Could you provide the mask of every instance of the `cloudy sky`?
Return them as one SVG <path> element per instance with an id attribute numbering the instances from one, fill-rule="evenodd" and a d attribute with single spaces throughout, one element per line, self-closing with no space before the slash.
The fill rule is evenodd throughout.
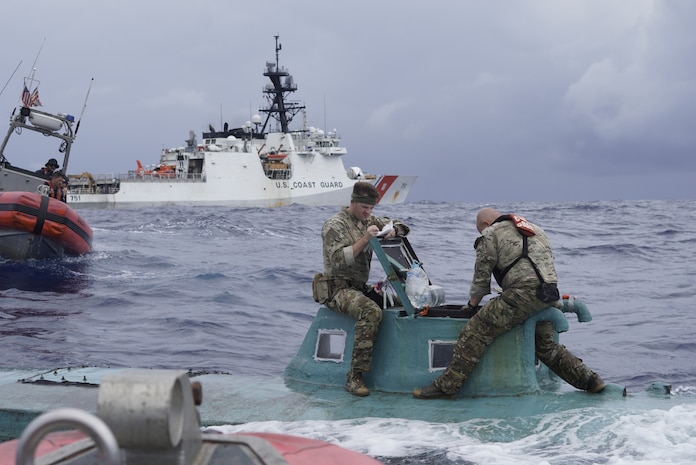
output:
<path id="1" fill-rule="evenodd" d="M 119 173 L 135 168 L 135 160 L 156 164 L 161 148 L 182 146 L 191 129 L 199 135 L 209 124 L 239 126 L 262 106 L 263 67 L 274 58 L 275 34 L 281 37 L 280 63 L 291 71 L 299 89 L 294 97 L 307 105 L 309 125 L 339 131 L 348 150 L 344 163 L 374 174 L 416 174 L 420 177 L 408 200 L 474 202 L 693 199 L 696 176 L 696 41 L 693 36 L 696 2 L 689 0 L 371 0 L 257 0 L 253 2 L 201 0 L 93 1 L 7 0 L 0 21 L 0 86 L 10 80 L 0 98 L 0 110 L 9 113 L 18 104 L 24 77 L 30 74 L 34 60 L 43 110 L 80 115 L 90 82 L 94 78 L 68 172 Z M 15 164 L 38 169 L 47 159 L 41 155 Z"/>

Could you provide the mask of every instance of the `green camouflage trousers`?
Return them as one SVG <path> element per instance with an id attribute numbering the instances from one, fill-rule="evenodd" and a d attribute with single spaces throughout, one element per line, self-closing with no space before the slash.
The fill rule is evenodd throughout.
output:
<path id="1" fill-rule="evenodd" d="M 461 330 L 449 365 L 443 374 L 435 380 L 435 385 L 442 391 L 449 394 L 456 393 L 474 368 L 485 351 L 495 338 L 522 323 L 531 316 L 549 306 L 541 302 L 536 298 L 534 289 L 508 289 L 484 305 Z M 585 390 L 593 373 L 581 360 L 555 341 L 553 327 L 550 322 L 539 322 L 536 327 L 535 336 L 535 352 L 540 361 L 565 381 L 579 389 Z"/>
<path id="2" fill-rule="evenodd" d="M 326 304 L 330 309 L 349 316 L 356 319 L 354 345 L 351 363 L 351 372 L 368 372 L 371 368 L 373 344 L 378 332 L 382 317 L 381 307 L 373 300 L 358 290 L 352 289 L 342 289 L 336 292 Z"/>

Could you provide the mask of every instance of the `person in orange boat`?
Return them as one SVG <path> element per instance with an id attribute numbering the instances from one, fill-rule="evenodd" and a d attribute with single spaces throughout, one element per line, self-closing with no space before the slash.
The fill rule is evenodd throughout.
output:
<path id="1" fill-rule="evenodd" d="M 60 171 L 55 171 L 52 175 L 50 183 L 46 183 L 50 186 L 49 197 L 51 197 L 61 201 L 67 203 L 67 185 L 68 187 L 67 177 L 63 175 Z"/>
<path id="2" fill-rule="evenodd" d="M 59 169 L 59 164 L 55 158 L 50 158 L 45 165 L 45 166 L 34 172 L 47 179 L 51 179 L 52 176 L 55 170 Z"/>

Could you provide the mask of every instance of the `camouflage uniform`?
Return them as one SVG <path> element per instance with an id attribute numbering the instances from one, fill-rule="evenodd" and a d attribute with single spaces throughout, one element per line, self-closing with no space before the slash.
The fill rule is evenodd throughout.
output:
<path id="1" fill-rule="evenodd" d="M 374 300 L 366 295 L 369 289 L 366 283 L 369 277 L 373 249 L 368 245 L 357 257 L 353 257 L 352 245 L 363 236 L 370 225 L 375 225 L 381 229 L 392 220 L 388 218 L 372 216 L 359 228 L 360 221 L 349 213 L 348 208 L 344 208 L 326 221 L 322 229 L 323 249 L 323 277 L 329 282 L 330 292 L 326 306 L 335 311 L 349 315 L 356 320 L 354 346 L 351 364 L 351 372 L 368 372 L 371 366 L 373 343 L 376 337 L 382 318 L 381 308 Z M 410 231 L 407 225 L 394 220 L 394 227 L 399 235 L 404 236 Z"/>
<path id="2" fill-rule="evenodd" d="M 444 393 L 453 394 L 458 391 L 485 351 L 495 338 L 522 323 L 532 315 L 550 306 L 561 308 L 560 302 L 550 304 L 541 302 L 536 296 L 536 288 L 540 284 L 533 267 L 529 260 L 523 258 L 512 267 L 499 283 L 503 290 L 502 294 L 493 298 L 480 309 L 461 330 L 450 364 L 443 374 L 434 381 L 435 386 Z M 470 292 L 470 297 L 482 297 L 490 293 L 491 275 L 499 273 L 521 255 L 523 239 L 512 221 L 500 221 L 483 230 L 482 235 L 476 243 L 476 259 L 475 270 Z M 593 372 L 577 357 L 555 341 L 553 327 L 550 322 L 539 322 L 536 327 L 535 348 L 537 357 L 561 378 L 578 389 L 588 389 Z M 536 235 L 528 238 L 528 254 L 537 266 L 544 280 L 549 283 L 556 283 L 557 279 L 550 244 L 546 235 L 540 227 L 532 225 Z"/>

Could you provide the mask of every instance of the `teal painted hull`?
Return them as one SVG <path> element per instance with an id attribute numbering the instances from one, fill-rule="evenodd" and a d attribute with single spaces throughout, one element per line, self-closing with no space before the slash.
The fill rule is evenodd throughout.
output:
<path id="1" fill-rule="evenodd" d="M 373 353 L 373 368 L 364 376 L 366 383 L 372 390 L 391 393 L 411 393 L 414 388 L 430 384 L 444 369 L 451 356 L 451 351 L 461 330 L 469 320 L 465 318 L 435 317 L 415 317 L 406 315 L 401 307 L 383 310 L 383 319 Z M 568 324 L 564 316 L 558 309 L 548 308 L 529 319 L 524 324 L 497 338 L 486 352 L 459 393 L 459 397 L 488 397 L 530 394 L 558 390 L 558 379 L 542 364 L 537 363 L 534 351 L 534 329 L 538 321 L 552 321 L 557 332 L 568 330 Z M 321 306 L 297 354 L 286 368 L 285 377 L 289 382 L 343 387 L 349 369 L 353 343 L 355 320 Z M 319 357 L 322 335 L 329 333 L 341 341 L 336 345 L 343 348 L 337 358 Z M 436 354 L 438 348 L 442 349 L 442 354 Z"/>
<path id="2" fill-rule="evenodd" d="M 405 292 L 405 278 L 412 262 L 422 263 L 406 238 L 383 240 L 372 238 L 370 243 L 396 296 L 395 301 L 402 306 L 388 308 L 384 304 L 382 321 L 374 344 L 372 367 L 363 377 L 367 386 L 373 391 L 391 393 L 411 393 L 413 389 L 431 384 L 447 367 L 460 332 L 470 319 L 460 305 L 439 305 L 423 313 L 413 307 Z M 488 348 L 458 393 L 459 397 L 496 397 L 555 392 L 558 388 L 558 378 L 545 366 L 537 361 L 535 353 L 535 329 L 538 322 L 547 321 L 553 324 L 556 342 L 560 333 L 567 331 L 569 326 L 564 314 L 558 308 L 550 307 L 535 314 L 519 326 L 496 338 Z M 355 320 L 322 306 L 317 313 L 298 352 L 285 370 L 285 380 L 298 384 L 333 386 L 344 386 L 350 366 L 355 332 Z M 563 312 L 576 314 L 579 322 L 591 321 L 591 316 L 586 306 L 573 298 L 563 298 Z"/>
<path id="3" fill-rule="evenodd" d="M 522 418 L 579 408 L 596 407 L 630 412 L 638 410 L 667 409 L 674 406 L 674 401 L 660 384 L 653 390 L 625 396 L 623 387 L 610 384 L 602 394 L 591 394 L 570 389 L 561 385 L 557 391 L 517 396 L 484 397 L 426 401 L 415 399 L 409 394 L 374 392 L 367 398 L 355 397 L 344 391 L 342 386 L 327 386 L 289 381 L 276 377 L 245 377 L 228 374 L 198 374 L 192 379 L 200 382 L 203 389 L 203 403 L 198 407 L 202 425 L 207 426 L 272 421 L 329 421 L 368 418 L 399 418 L 440 423 L 462 422 L 474 418 Z M 17 438 L 30 421 L 42 413 L 64 407 L 80 408 L 91 413 L 96 413 L 98 385 L 103 377 L 121 369 L 77 368 L 46 372 L 24 370 L 0 371 L 0 439 Z M 44 376 L 44 384 L 17 382 L 37 380 L 42 372 Z"/>

